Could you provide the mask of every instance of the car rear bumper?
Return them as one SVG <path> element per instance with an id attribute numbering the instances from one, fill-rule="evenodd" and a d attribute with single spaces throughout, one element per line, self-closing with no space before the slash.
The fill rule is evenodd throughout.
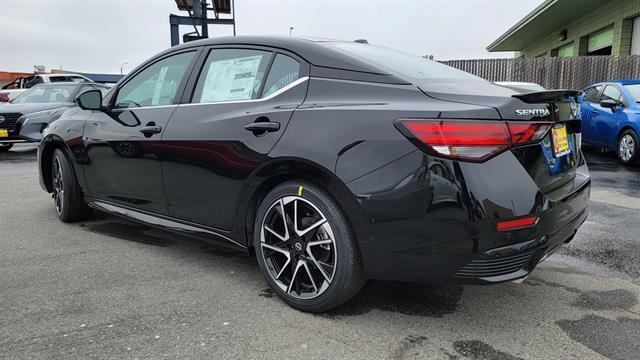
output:
<path id="1" fill-rule="evenodd" d="M 347 184 L 360 202 L 366 224 L 365 228 L 357 229 L 360 248 L 368 277 L 376 279 L 427 282 L 454 281 L 485 284 L 504 282 L 526 277 L 540 261 L 570 240 L 587 217 L 591 183 L 586 163 L 576 166 L 574 178 L 552 192 L 543 193 L 512 153 L 507 152 L 483 164 L 472 164 L 439 159 L 417 151 Z M 511 231 L 497 231 L 497 222 L 534 215 L 540 219 L 535 226 Z"/>
<path id="2" fill-rule="evenodd" d="M 591 185 L 589 181 L 578 191 L 565 199 L 540 217 L 540 221 L 549 232 L 526 241 L 519 243 L 485 251 L 474 256 L 452 276 L 461 282 L 474 283 L 497 283 L 514 280 L 528 276 L 538 264 L 558 250 L 563 245 L 571 241 L 588 216 L 588 205 Z M 512 237 L 521 239 L 528 238 L 527 232 L 532 230 L 523 229 L 523 234 L 512 232 Z M 571 214 L 568 220 L 563 217 L 567 214 Z"/>

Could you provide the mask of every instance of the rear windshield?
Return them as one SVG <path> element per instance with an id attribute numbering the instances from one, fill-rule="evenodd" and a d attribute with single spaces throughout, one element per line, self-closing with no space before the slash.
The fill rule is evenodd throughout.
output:
<path id="1" fill-rule="evenodd" d="M 633 98 L 635 102 L 640 102 L 640 84 L 635 84 L 631 85 L 624 85 L 624 88 L 630 93 Z"/>
<path id="2" fill-rule="evenodd" d="M 74 85 L 61 85 L 57 86 L 37 86 L 27 90 L 11 101 L 13 103 L 37 103 L 60 102 L 71 102 L 71 98 L 76 86 Z"/>
<path id="3" fill-rule="evenodd" d="M 348 43 L 331 43 L 334 47 L 350 56 L 372 63 L 402 77 L 407 77 L 413 79 L 443 79 L 466 80 L 482 80 L 481 78 L 446 65 L 418 56 L 382 47 L 358 43 Z"/>

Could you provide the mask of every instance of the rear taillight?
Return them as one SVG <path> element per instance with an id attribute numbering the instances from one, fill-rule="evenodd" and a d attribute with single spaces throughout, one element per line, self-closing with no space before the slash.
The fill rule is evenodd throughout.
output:
<path id="1" fill-rule="evenodd" d="M 522 218 L 514 220 L 503 221 L 497 222 L 497 231 L 507 231 L 525 228 L 530 227 L 535 225 L 539 223 L 539 218 L 535 216 L 530 217 Z"/>
<path id="2" fill-rule="evenodd" d="M 435 155 L 454 159 L 481 162 L 512 147 L 539 141 L 545 136 L 552 124 L 546 123 L 514 122 L 467 120 L 398 120 L 395 125 L 402 133 L 424 150 Z"/>

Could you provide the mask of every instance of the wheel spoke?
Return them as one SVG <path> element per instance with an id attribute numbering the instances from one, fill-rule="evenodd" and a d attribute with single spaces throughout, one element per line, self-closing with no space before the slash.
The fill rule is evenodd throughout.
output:
<path id="1" fill-rule="evenodd" d="M 270 226 L 265 225 L 264 228 L 266 230 L 276 237 L 282 241 L 287 241 L 288 239 L 288 234 L 285 234 L 285 236 L 283 236 L 279 234 L 274 230 L 269 227 Z"/>
<path id="2" fill-rule="evenodd" d="M 302 263 L 305 269 L 315 291 L 316 292 L 318 292 L 318 287 L 317 287 L 314 279 L 312 274 L 306 261 Z"/>
<path id="3" fill-rule="evenodd" d="M 333 240 L 327 239 L 326 240 L 322 240 L 311 242 L 310 241 L 307 245 L 306 251 L 309 257 L 318 269 L 328 283 L 332 282 L 331 281 L 331 278 L 329 274 L 328 274 L 321 264 L 316 258 L 311 250 L 311 247 L 326 244 L 331 244 Z"/>
<path id="4" fill-rule="evenodd" d="M 287 223 L 287 216 L 284 209 L 284 204 L 283 199 L 280 199 L 279 204 L 280 214 L 282 218 L 285 232 L 285 240 L 288 240 L 290 237 L 289 228 L 290 228 Z"/>
<path id="5" fill-rule="evenodd" d="M 291 293 L 295 283 L 295 289 L 298 294 L 300 294 L 299 281 L 298 283 L 297 276 L 299 270 L 303 265 L 302 261 L 298 260 L 295 266 L 291 279 L 290 283 L 287 290 L 287 293 Z"/>
<path id="6" fill-rule="evenodd" d="M 328 221 L 326 219 L 322 219 L 320 220 L 301 231 L 300 231 L 296 229 L 296 234 L 301 237 L 308 233 L 312 230 L 319 228 L 322 225 Z"/>
<path id="7" fill-rule="evenodd" d="M 288 258 L 290 254 L 289 251 L 283 248 L 276 246 L 264 243 L 262 243 L 261 246 L 268 249 L 285 255 L 286 255 Z"/>

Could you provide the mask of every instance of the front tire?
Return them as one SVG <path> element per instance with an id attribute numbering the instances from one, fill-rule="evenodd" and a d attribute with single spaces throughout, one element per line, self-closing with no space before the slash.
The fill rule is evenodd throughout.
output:
<path id="1" fill-rule="evenodd" d="M 14 144 L 12 143 L 2 143 L 4 144 L 0 144 L 0 153 L 3 153 L 8 151 L 12 148 Z"/>
<path id="2" fill-rule="evenodd" d="M 281 299 L 289 305 L 300 310 L 310 312 L 322 312 L 335 308 L 355 296 L 366 281 L 355 237 L 347 218 L 337 202 L 323 189 L 307 182 L 293 181 L 279 185 L 266 196 L 258 209 L 253 235 L 253 241 L 259 265 L 270 286 Z"/>
<path id="3" fill-rule="evenodd" d="M 631 165 L 640 163 L 640 144 L 638 140 L 638 136 L 636 132 L 631 129 L 626 129 L 620 136 L 618 140 L 618 144 L 617 151 L 618 157 L 621 162 L 626 165 Z"/>
<path id="4" fill-rule="evenodd" d="M 56 149 L 53 154 L 51 170 L 53 172 L 51 177 L 52 181 L 53 197 L 57 215 L 62 222 L 70 222 L 88 219 L 92 214 L 92 209 L 88 207 L 85 201 L 80 187 L 74 174 L 72 166 L 69 160 L 60 149 Z"/>

